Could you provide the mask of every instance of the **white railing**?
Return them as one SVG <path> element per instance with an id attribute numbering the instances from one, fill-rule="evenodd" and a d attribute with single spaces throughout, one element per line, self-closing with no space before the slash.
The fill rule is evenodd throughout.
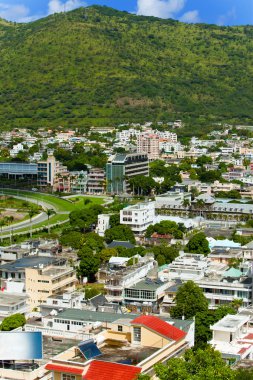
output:
<path id="1" fill-rule="evenodd" d="M 41 326 L 37 326 L 29 325 L 25 324 L 25 331 L 32 332 L 38 332 L 36 331 L 42 332 L 42 335 L 54 337 L 59 337 L 77 340 L 86 340 L 91 339 L 93 335 L 91 334 L 86 334 L 79 332 L 80 333 L 68 331 L 64 331 L 53 329 L 49 329 Z"/>

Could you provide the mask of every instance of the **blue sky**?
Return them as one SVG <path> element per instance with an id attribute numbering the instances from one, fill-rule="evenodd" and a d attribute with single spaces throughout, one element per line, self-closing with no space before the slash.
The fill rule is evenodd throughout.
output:
<path id="1" fill-rule="evenodd" d="M 198 22 L 213 23 L 221 25 L 232 25 L 253 24 L 253 0 L 98 0 L 94 1 L 90 0 L 0 0 L 0 17 L 13 21 L 28 22 L 47 15 L 53 13 L 70 10 L 78 7 L 95 4 L 104 5 L 131 12 L 144 15 L 151 15 L 164 18 L 173 18 L 187 22 Z"/>

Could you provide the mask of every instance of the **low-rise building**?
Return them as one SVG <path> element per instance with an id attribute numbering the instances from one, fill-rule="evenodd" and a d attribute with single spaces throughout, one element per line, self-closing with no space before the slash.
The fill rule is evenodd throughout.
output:
<path id="1" fill-rule="evenodd" d="M 235 299 L 242 299 L 243 305 L 245 307 L 249 306 L 252 302 L 252 273 L 247 274 L 238 269 L 232 268 L 218 272 L 218 267 L 216 264 L 213 268 L 209 267 L 209 272 L 206 272 L 204 277 L 196 282 L 203 290 L 205 296 L 209 302 L 209 308 L 213 309 L 218 307 L 220 305 L 225 305 L 231 303 Z"/>
<path id="2" fill-rule="evenodd" d="M 110 264 L 100 268 L 98 275 L 98 281 L 105 284 L 106 297 L 109 301 L 114 302 L 122 302 L 124 298 L 124 289 L 131 286 L 135 284 L 142 279 L 145 278 L 150 271 L 155 268 L 155 263 L 153 258 L 144 258 L 136 259 L 135 263 L 130 266 L 126 266 L 126 262 L 130 259 L 122 260 L 125 258 L 118 257 L 118 261 L 110 261 L 114 264 L 110 266 Z"/>
<path id="3" fill-rule="evenodd" d="M 51 296 L 55 296 L 59 294 L 62 294 L 68 291 L 72 291 L 75 289 L 76 281 L 76 273 L 75 269 L 66 265 L 62 266 L 56 266 L 52 265 L 44 267 L 42 264 L 39 268 L 31 267 L 33 268 L 26 268 L 25 273 L 25 284 L 26 292 L 29 296 L 29 304 L 31 310 L 38 307 L 43 303 L 46 303 L 47 298 Z"/>
<path id="4" fill-rule="evenodd" d="M 25 314 L 29 311 L 28 304 L 28 296 L 24 294 L 15 294 L 2 291 L 0 294 L 0 319 L 10 316 L 17 313 L 24 314 Z"/>
<path id="5" fill-rule="evenodd" d="M 252 321 L 249 315 L 236 314 L 238 315 L 228 315 L 210 327 L 213 335 L 210 343 L 214 349 L 220 351 L 221 354 L 224 360 L 226 360 L 229 364 L 233 364 L 238 361 L 244 359 L 253 359 L 253 334 Z"/>
<path id="6" fill-rule="evenodd" d="M 88 193 L 93 194 L 101 194 L 105 192 L 105 172 L 103 169 L 97 168 L 93 168 L 91 169 L 90 170 L 87 179 L 87 189 Z"/>
<path id="7" fill-rule="evenodd" d="M 149 225 L 153 224 L 155 217 L 155 202 L 147 202 L 143 203 L 138 203 L 134 205 L 129 206 L 120 211 L 120 224 L 126 225 L 130 227 L 134 233 L 139 234 L 143 234 L 146 230 Z"/>
<path id="8" fill-rule="evenodd" d="M 180 355 L 188 348 L 192 346 L 194 342 L 194 321 L 186 321 L 164 320 L 155 316 L 143 316 L 128 318 L 124 317 L 114 321 L 103 331 L 92 339 L 84 341 L 77 347 L 73 347 L 52 359 L 52 361 L 46 365 L 46 369 L 51 370 L 55 379 L 63 379 L 64 374 L 75 375 L 76 380 L 82 379 L 89 380 L 98 380 L 103 372 L 103 380 L 110 380 L 113 374 L 113 379 L 118 380 L 124 379 L 129 380 L 135 380 L 137 375 L 140 373 L 153 375 L 153 367 L 156 363 L 165 361 L 172 357 Z"/>

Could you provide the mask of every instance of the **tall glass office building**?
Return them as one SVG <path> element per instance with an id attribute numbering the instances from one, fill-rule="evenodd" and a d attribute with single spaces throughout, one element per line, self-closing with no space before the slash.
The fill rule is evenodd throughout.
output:
<path id="1" fill-rule="evenodd" d="M 106 174 L 107 188 L 107 192 L 117 194 L 129 192 L 129 187 L 126 180 L 138 175 L 149 176 L 149 162 L 147 154 L 139 153 L 126 154 L 122 154 L 118 153 L 110 158 L 106 166 Z"/>

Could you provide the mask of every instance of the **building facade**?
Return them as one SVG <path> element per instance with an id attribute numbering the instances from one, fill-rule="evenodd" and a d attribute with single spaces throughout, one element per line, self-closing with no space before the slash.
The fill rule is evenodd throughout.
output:
<path id="1" fill-rule="evenodd" d="M 127 182 L 127 180 L 139 175 L 148 176 L 149 174 L 149 162 L 147 154 L 143 153 L 133 153 L 131 154 L 117 154 L 111 157 L 110 158 L 106 166 L 106 172 L 107 192 L 113 194 L 125 193 L 130 192 L 130 187 Z"/>

